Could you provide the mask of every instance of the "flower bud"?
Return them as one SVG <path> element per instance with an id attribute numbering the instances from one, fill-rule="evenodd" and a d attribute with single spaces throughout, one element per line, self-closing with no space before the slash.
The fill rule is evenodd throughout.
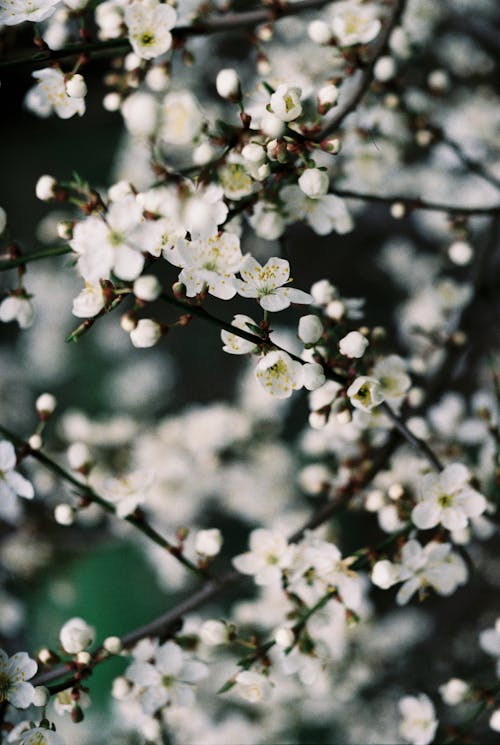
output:
<path id="1" fill-rule="evenodd" d="M 221 533 L 219 529 L 209 529 L 198 531 L 195 537 L 195 548 L 196 552 L 202 555 L 210 557 L 216 556 L 220 551 L 222 546 L 223 540 Z"/>
<path id="2" fill-rule="evenodd" d="M 130 691 L 131 686 L 127 679 L 122 676 L 118 676 L 120 677 L 115 678 L 112 685 L 112 690 L 111 692 L 114 699 L 121 700 L 125 699 Z"/>
<path id="3" fill-rule="evenodd" d="M 111 654 L 117 655 L 121 653 L 123 646 L 121 639 L 117 636 L 109 636 L 104 640 L 103 645 L 104 649 Z"/>
<path id="4" fill-rule="evenodd" d="M 45 707 L 49 699 L 49 693 L 48 689 L 44 686 L 36 686 L 34 689 L 33 698 L 32 702 L 34 706 L 41 707 Z"/>
<path id="5" fill-rule="evenodd" d="M 158 279 L 153 275 L 142 275 L 135 280 L 133 287 L 134 296 L 141 300 L 151 302 L 155 300 L 160 296 L 162 288 Z"/>
<path id="6" fill-rule="evenodd" d="M 64 651 L 70 654 L 77 654 L 83 651 L 92 644 L 95 638 L 95 629 L 87 624 L 82 618 L 76 617 L 67 621 L 62 627 L 59 633 L 59 639 Z"/>
<path id="7" fill-rule="evenodd" d="M 276 643 L 279 647 L 286 648 L 291 647 L 295 640 L 295 636 L 291 628 L 284 627 L 278 627 L 274 632 L 274 639 Z"/>
<path id="8" fill-rule="evenodd" d="M 78 471 L 89 466 L 91 464 L 92 460 L 91 454 L 86 444 L 81 442 L 75 442 L 67 449 L 67 459 L 72 470 Z"/>
<path id="9" fill-rule="evenodd" d="M 335 155 L 339 153 L 341 148 L 341 141 L 337 138 L 329 138 L 321 141 L 321 148 L 325 151 Z"/>
<path id="10" fill-rule="evenodd" d="M 263 146 L 259 144 L 255 143 L 249 143 L 244 146 L 241 153 L 243 157 L 247 160 L 252 163 L 258 164 L 263 163 L 266 158 L 266 152 Z"/>
<path id="11" fill-rule="evenodd" d="M 57 226 L 57 236 L 63 240 L 70 240 L 73 236 L 73 222 L 64 220 L 58 223 Z"/>
<path id="12" fill-rule="evenodd" d="M 103 101 L 103 107 L 106 111 L 113 112 L 117 111 L 120 107 L 121 103 L 121 98 L 119 94 L 115 92 L 111 92 L 104 96 Z"/>
<path id="13" fill-rule="evenodd" d="M 329 180 L 327 173 L 316 168 L 309 168 L 304 171 L 298 180 L 298 184 L 300 188 L 309 198 L 314 199 L 322 196 L 328 192 Z"/>
<path id="14" fill-rule="evenodd" d="M 75 515 L 75 511 L 71 506 L 67 504 L 61 503 L 56 506 L 54 510 L 54 517 L 57 523 L 63 526 L 69 526 L 73 524 Z"/>
<path id="15" fill-rule="evenodd" d="M 396 65 L 394 59 L 391 57 L 386 55 L 379 58 L 375 64 L 374 69 L 374 78 L 380 82 L 387 82 L 395 76 L 396 72 Z"/>
<path id="16" fill-rule="evenodd" d="M 43 444 L 42 438 L 39 434 L 35 433 L 30 437 L 28 441 L 29 445 L 32 450 L 39 450 L 42 448 Z"/>
<path id="17" fill-rule="evenodd" d="M 315 20 L 308 24 L 307 32 L 310 39 L 315 43 L 321 45 L 327 45 L 331 40 L 332 36 L 331 31 L 327 23 L 321 20 Z"/>
<path id="18" fill-rule="evenodd" d="M 226 626 L 223 622 L 216 620 L 207 620 L 201 626 L 199 634 L 201 641 L 208 646 L 216 646 L 227 643 L 228 639 L 228 631 Z"/>
<path id="19" fill-rule="evenodd" d="M 297 87 L 292 87 L 282 83 L 270 97 L 270 107 L 275 116 L 283 122 L 290 122 L 298 118 L 302 112 L 302 106 L 300 102 L 301 89 Z"/>
<path id="20" fill-rule="evenodd" d="M 148 348 L 153 346 L 158 342 L 162 335 L 161 325 L 152 319 L 142 319 L 138 321 L 137 325 L 130 333 L 130 338 L 134 347 L 139 348 Z"/>
<path id="21" fill-rule="evenodd" d="M 57 184 L 56 180 L 52 176 L 48 175 L 42 175 L 38 180 L 36 184 L 35 191 L 37 198 L 43 201 L 49 201 L 55 197 L 55 192 Z"/>
<path id="22" fill-rule="evenodd" d="M 216 86 L 217 92 L 222 98 L 231 100 L 232 99 L 237 99 L 241 96 L 240 81 L 237 72 L 231 68 L 226 68 L 219 71 L 216 78 Z"/>
<path id="23" fill-rule="evenodd" d="M 57 403 L 55 398 L 52 394 L 44 393 L 39 396 L 36 401 L 36 408 L 39 415 L 43 415 L 47 416 L 53 413 L 56 407 Z"/>
<path id="24" fill-rule="evenodd" d="M 76 658 L 78 663 L 85 666 L 89 665 L 92 659 L 91 655 L 87 652 L 86 651 L 82 651 L 77 654 Z"/>
<path id="25" fill-rule="evenodd" d="M 340 353 L 346 357 L 355 358 L 361 358 L 369 344 L 368 340 L 363 335 L 357 331 L 352 331 L 340 340 L 338 345 Z"/>
<path id="26" fill-rule="evenodd" d="M 298 336 L 304 344 L 314 344 L 320 339 L 323 333 L 323 326 L 321 321 L 318 316 L 312 314 L 301 317 L 299 321 Z"/>
<path id="27" fill-rule="evenodd" d="M 452 242 L 448 249 L 448 255 L 453 263 L 459 266 L 464 266 L 470 263 L 470 262 L 473 257 L 473 250 L 470 244 L 465 241 L 459 241 Z"/>
<path id="28" fill-rule="evenodd" d="M 79 99 L 83 99 L 87 93 L 87 86 L 84 79 L 82 75 L 77 73 L 70 78 L 66 81 L 66 92 L 69 97 Z"/>
<path id="29" fill-rule="evenodd" d="M 120 318 L 120 325 L 123 331 L 129 333 L 136 328 L 137 324 L 137 320 L 134 313 L 130 311 L 123 314 Z"/>
<path id="30" fill-rule="evenodd" d="M 338 87 L 332 84 L 321 87 L 317 93 L 318 107 L 321 114 L 326 113 L 337 101 L 340 92 Z"/>

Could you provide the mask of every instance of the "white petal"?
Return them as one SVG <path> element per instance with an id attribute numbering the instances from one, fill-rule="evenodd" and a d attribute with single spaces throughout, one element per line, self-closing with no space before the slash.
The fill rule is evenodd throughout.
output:
<path id="1" fill-rule="evenodd" d="M 32 484 L 26 479 L 18 473 L 14 471 L 5 474 L 5 479 L 9 486 L 20 496 L 31 500 L 34 496 L 34 489 Z"/>
<path id="2" fill-rule="evenodd" d="M 14 447 L 11 442 L 5 440 L 0 442 L 0 471 L 10 471 L 15 467 L 16 463 L 16 456 Z"/>
<path id="3" fill-rule="evenodd" d="M 434 527 L 439 523 L 441 514 L 441 508 L 435 502 L 428 500 L 418 503 L 413 510 L 411 516 L 413 522 L 419 529 L 428 529 Z"/>

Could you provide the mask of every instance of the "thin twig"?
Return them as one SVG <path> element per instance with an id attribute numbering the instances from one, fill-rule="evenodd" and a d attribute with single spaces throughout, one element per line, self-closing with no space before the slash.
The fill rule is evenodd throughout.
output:
<path id="1" fill-rule="evenodd" d="M 419 197 L 414 197 L 402 195 L 389 196 L 363 192 L 353 191 L 334 187 L 329 191 L 338 196 L 344 198 L 391 205 L 395 203 L 401 203 L 410 209 L 443 212 L 456 215 L 489 215 L 500 214 L 500 204 L 489 207 L 479 206 L 475 207 L 455 205 L 449 205 L 444 203 L 430 202 Z"/>

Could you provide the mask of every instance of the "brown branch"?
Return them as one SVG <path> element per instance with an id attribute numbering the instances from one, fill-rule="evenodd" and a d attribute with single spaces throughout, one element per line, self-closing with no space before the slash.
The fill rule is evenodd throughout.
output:
<path id="1" fill-rule="evenodd" d="M 333 187 L 330 192 L 342 198 L 353 199 L 367 202 L 387 204 L 401 203 L 410 209 L 416 209 L 429 211 L 446 212 L 450 214 L 461 216 L 462 215 L 489 215 L 500 214 L 500 204 L 489 207 L 472 207 L 456 205 L 449 205 L 444 203 L 430 202 L 419 197 L 415 197 L 400 195 L 387 196 L 383 195 L 340 189 Z"/>

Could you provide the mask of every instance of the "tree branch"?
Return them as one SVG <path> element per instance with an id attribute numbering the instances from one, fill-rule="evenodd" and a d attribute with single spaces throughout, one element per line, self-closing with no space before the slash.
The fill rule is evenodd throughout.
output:
<path id="1" fill-rule="evenodd" d="M 417 209 L 429 211 L 445 212 L 456 215 L 483 215 L 487 216 L 491 215 L 500 214 L 500 204 L 489 207 L 473 207 L 454 205 L 449 205 L 442 203 L 430 202 L 419 197 L 414 197 L 402 195 L 389 196 L 355 191 L 333 187 L 330 192 L 342 198 L 353 199 L 368 202 L 379 203 L 391 205 L 395 203 L 401 203 L 410 209 Z"/>

